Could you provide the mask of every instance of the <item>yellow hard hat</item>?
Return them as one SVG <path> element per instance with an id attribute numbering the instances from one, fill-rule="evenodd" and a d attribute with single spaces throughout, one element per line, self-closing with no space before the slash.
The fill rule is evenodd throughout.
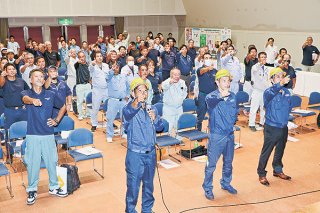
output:
<path id="1" fill-rule="evenodd" d="M 223 69 L 219 70 L 216 74 L 215 79 L 218 80 L 223 77 L 228 77 L 232 78 L 232 76 L 229 71 L 225 69 Z"/>
<path id="2" fill-rule="evenodd" d="M 131 83 L 130 86 L 130 90 L 132 91 L 137 87 L 141 85 L 145 85 L 148 90 L 149 88 L 149 87 L 147 83 L 147 81 L 145 81 L 139 77 L 139 78 L 134 79 Z"/>
<path id="3" fill-rule="evenodd" d="M 281 68 L 277 67 L 278 68 L 273 68 L 270 72 L 270 77 L 271 77 L 276 74 L 283 72 L 284 72 Z"/>

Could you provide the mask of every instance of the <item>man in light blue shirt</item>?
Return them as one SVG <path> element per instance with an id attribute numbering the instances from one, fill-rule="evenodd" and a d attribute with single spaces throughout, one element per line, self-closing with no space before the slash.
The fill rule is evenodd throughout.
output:
<path id="1" fill-rule="evenodd" d="M 75 38 L 71 38 L 70 41 L 71 43 L 69 47 L 69 50 L 74 49 L 76 50 L 76 53 L 77 55 L 80 50 L 80 47 L 76 45 L 76 39 Z"/>
<path id="2" fill-rule="evenodd" d="M 97 117 L 98 113 L 101 103 L 107 99 L 108 95 L 107 83 L 106 78 L 110 71 L 109 66 L 105 63 L 101 62 L 103 61 L 103 57 L 101 52 L 95 52 L 95 56 L 94 59 L 89 66 L 90 75 L 92 79 L 92 103 L 91 122 L 92 126 L 91 131 L 96 131 L 96 128 L 98 124 L 98 119 Z"/>
<path id="3" fill-rule="evenodd" d="M 120 73 L 120 68 L 118 64 L 116 64 L 110 72 L 109 72 L 107 80 L 109 97 L 108 98 L 108 109 L 106 114 L 107 120 L 107 142 L 111 143 L 114 135 L 114 130 L 113 123 L 118 113 L 120 113 L 120 119 L 122 116 L 122 108 L 124 107 L 128 100 L 130 95 L 130 85 L 127 76 L 118 74 Z"/>

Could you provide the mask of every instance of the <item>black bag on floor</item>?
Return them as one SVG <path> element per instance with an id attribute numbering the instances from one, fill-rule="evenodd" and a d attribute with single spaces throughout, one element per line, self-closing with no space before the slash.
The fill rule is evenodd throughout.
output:
<path id="1" fill-rule="evenodd" d="M 320 114 L 319 112 L 317 119 L 317 125 L 320 129 Z"/>
<path id="2" fill-rule="evenodd" d="M 205 148 L 206 147 L 201 145 L 191 150 L 186 150 L 181 150 L 181 154 L 183 157 L 190 158 L 190 151 L 191 151 L 191 158 L 192 158 L 204 155 L 208 154 L 207 153 L 207 149 Z"/>
<path id="3" fill-rule="evenodd" d="M 71 194 L 79 188 L 80 188 L 80 184 L 81 185 L 78 173 L 78 169 L 77 166 L 66 164 L 62 164 L 61 167 L 63 167 L 67 168 L 67 190 L 68 194 Z"/>

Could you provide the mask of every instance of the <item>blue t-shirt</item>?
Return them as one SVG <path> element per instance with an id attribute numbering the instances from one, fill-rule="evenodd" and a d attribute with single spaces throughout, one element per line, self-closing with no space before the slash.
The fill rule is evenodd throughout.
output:
<path id="1" fill-rule="evenodd" d="M 162 70 L 168 72 L 175 66 L 176 59 L 175 52 L 174 54 L 171 50 L 170 52 L 163 51 L 160 56 L 162 60 Z"/>
<path id="2" fill-rule="evenodd" d="M 22 100 L 20 95 L 23 90 L 28 90 L 29 88 L 29 87 L 25 81 L 23 79 L 17 78 L 13 81 L 11 81 L 6 78 L 6 80 L 4 86 L 2 87 L 3 89 L 3 95 L 4 103 L 5 107 L 21 107 L 23 104 Z"/>
<path id="3" fill-rule="evenodd" d="M 158 57 L 160 57 L 160 52 L 156 49 L 151 49 L 150 51 L 149 49 L 148 56 L 148 57 L 154 61 L 155 65 L 156 67 L 158 62 Z"/>
<path id="4" fill-rule="evenodd" d="M 200 70 L 205 67 L 204 66 L 199 68 L 198 67 L 197 74 L 199 82 L 199 92 L 201 92 L 207 94 L 208 94 L 217 89 L 217 87 L 215 83 L 215 77 L 217 70 L 215 69 L 209 71 L 201 75 L 200 74 Z"/>
<path id="5" fill-rule="evenodd" d="M 193 63 L 190 56 L 189 55 L 183 56 L 179 51 L 176 56 L 176 64 L 180 71 L 181 71 L 181 75 L 187 76 L 191 74 L 193 67 Z"/>
<path id="6" fill-rule="evenodd" d="M 28 89 L 30 90 L 25 90 L 21 92 L 21 97 L 28 96 L 31 98 L 39 99 L 42 102 L 42 106 L 35 106 L 32 104 L 28 104 L 26 105 L 27 111 L 27 135 L 50 135 L 54 134 L 54 128 L 47 125 L 48 118 L 52 118 L 53 107 L 59 108 L 63 107 L 57 102 L 59 102 L 57 98 L 55 93 L 51 91 L 43 89 L 42 90 L 40 94 L 38 94 L 32 89 Z"/>

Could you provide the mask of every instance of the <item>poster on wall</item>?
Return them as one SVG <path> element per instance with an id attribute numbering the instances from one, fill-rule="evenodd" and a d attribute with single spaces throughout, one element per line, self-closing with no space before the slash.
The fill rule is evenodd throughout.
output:
<path id="1" fill-rule="evenodd" d="M 210 51 L 215 49 L 215 44 L 220 42 L 229 38 L 231 38 L 231 29 L 226 28 L 222 29 L 210 28 L 195 28 L 187 27 L 189 28 L 185 28 L 185 44 L 186 42 L 187 44 L 190 39 L 194 40 L 194 46 L 197 47 L 201 47 L 207 45 L 208 45 Z"/>

